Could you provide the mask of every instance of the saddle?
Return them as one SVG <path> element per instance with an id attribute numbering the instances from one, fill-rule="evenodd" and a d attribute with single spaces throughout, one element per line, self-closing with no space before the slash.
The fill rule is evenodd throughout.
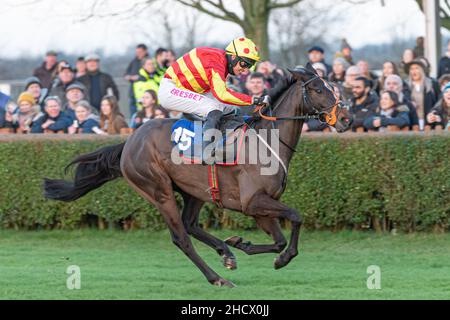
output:
<path id="1" fill-rule="evenodd" d="M 247 130 L 250 117 L 246 116 L 237 116 L 233 110 L 223 115 L 219 124 L 219 130 L 221 133 L 220 139 L 214 142 L 215 164 L 220 165 L 237 165 L 239 158 L 240 148 L 243 143 L 245 131 Z M 190 114 L 183 114 L 183 117 L 172 125 L 172 141 L 178 149 L 180 157 L 184 160 L 184 163 L 197 164 L 201 164 L 203 156 L 202 144 L 203 134 L 202 136 L 203 118 Z"/>

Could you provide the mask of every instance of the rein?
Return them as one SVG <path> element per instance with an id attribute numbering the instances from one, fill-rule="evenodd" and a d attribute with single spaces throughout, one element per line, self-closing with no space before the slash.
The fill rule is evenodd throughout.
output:
<path id="1" fill-rule="evenodd" d="M 270 115 L 268 116 L 263 113 L 263 106 L 257 106 L 254 111 L 258 113 L 261 118 L 273 122 L 277 121 L 292 120 L 305 120 L 314 119 L 318 120 L 323 123 L 327 123 L 329 125 L 334 125 L 337 120 L 337 116 L 336 112 L 340 103 L 340 102 L 333 89 L 331 89 L 335 98 L 336 103 L 324 111 L 320 111 L 311 104 L 308 103 L 308 97 L 306 88 L 308 84 L 315 80 L 319 78 L 326 84 L 328 84 L 322 79 L 317 75 L 302 84 L 302 88 L 303 102 L 301 105 L 301 115 L 297 116 L 285 117 L 280 117 L 272 116 L 272 112 L 273 112 L 278 108 L 279 104 L 273 109 L 269 107 Z M 304 109 L 306 105 L 310 105 L 315 112 L 315 114 L 304 114 Z M 281 139 L 278 140 L 293 152 L 296 152 L 296 149 L 290 146 Z M 327 111 L 331 109 L 330 113 Z"/>

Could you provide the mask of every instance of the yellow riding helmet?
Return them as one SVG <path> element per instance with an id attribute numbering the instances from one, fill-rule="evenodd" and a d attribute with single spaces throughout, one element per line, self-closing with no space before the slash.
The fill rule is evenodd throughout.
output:
<path id="1" fill-rule="evenodd" d="M 233 40 L 225 49 L 227 54 L 231 55 L 235 55 L 239 57 L 243 57 L 251 59 L 255 61 L 259 61 L 260 59 L 259 52 L 258 54 L 258 49 L 253 41 L 249 39 L 244 37 L 240 37 Z"/>

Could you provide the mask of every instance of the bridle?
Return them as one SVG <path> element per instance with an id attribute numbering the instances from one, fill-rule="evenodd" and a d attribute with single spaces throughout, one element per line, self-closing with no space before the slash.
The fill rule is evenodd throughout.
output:
<path id="1" fill-rule="evenodd" d="M 278 108 L 279 104 L 272 109 L 270 106 L 267 110 L 270 112 L 269 116 L 265 115 L 263 111 L 264 108 L 261 106 L 257 106 L 254 111 L 258 113 L 261 118 L 272 122 L 272 127 L 275 128 L 274 123 L 276 121 L 283 120 L 304 120 L 315 119 L 323 123 L 327 123 L 329 125 L 334 125 L 341 111 L 341 103 L 330 84 L 323 79 L 316 75 L 308 80 L 302 83 L 302 90 L 303 100 L 300 106 L 300 116 L 282 117 L 276 117 L 272 116 L 273 112 Z M 311 102 L 310 104 L 307 92 L 307 87 L 310 83 L 316 79 L 320 79 L 332 91 L 335 98 L 335 104 L 329 107 L 325 110 L 318 110 Z M 305 114 L 305 106 L 309 106 L 316 112 L 313 114 Z M 296 149 L 290 146 L 286 143 L 279 137 L 279 141 L 293 152 L 296 152 Z"/>

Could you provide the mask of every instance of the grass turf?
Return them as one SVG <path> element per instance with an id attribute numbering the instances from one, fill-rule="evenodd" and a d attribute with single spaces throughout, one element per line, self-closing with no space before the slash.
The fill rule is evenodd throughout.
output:
<path id="1" fill-rule="evenodd" d="M 248 256 L 237 249 L 233 250 L 238 260 L 238 269 L 233 271 L 224 269 L 219 257 L 213 250 L 194 240 L 199 253 L 211 267 L 223 277 L 235 283 L 238 287 L 231 289 L 211 286 L 199 271 L 171 241 L 168 232 L 133 231 L 129 232 L 88 230 L 19 232 L 3 229 L 0 233 L 0 299 L 250 299 L 254 300 L 269 299 L 450 299 L 450 234 L 379 235 L 371 233 L 349 232 L 305 232 L 301 234 L 300 253 L 286 268 L 273 270 L 274 254 Z M 238 234 L 255 243 L 270 243 L 269 239 L 260 231 L 251 232 L 245 231 L 213 231 L 219 239 Z M 72 264 L 81 268 L 81 290 L 70 290 L 66 288 L 67 268 Z M 366 283 L 368 277 L 367 268 L 370 264 L 381 267 L 381 290 L 368 290 Z"/>

